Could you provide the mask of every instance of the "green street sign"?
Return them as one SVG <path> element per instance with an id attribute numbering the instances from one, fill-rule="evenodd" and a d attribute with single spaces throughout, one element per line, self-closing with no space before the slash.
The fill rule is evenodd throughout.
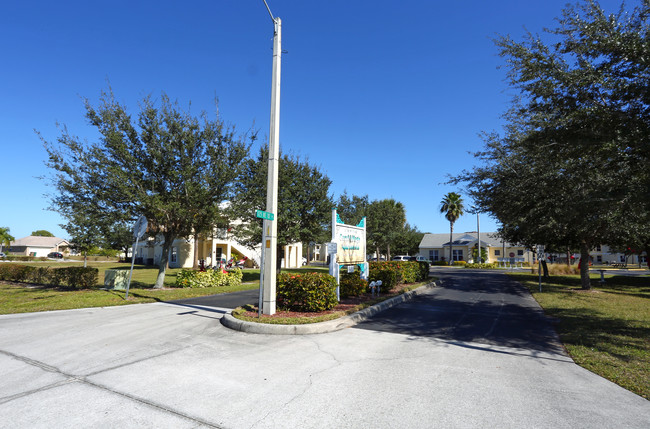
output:
<path id="1" fill-rule="evenodd" d="M 273 221 L 274 219 L 274 214 L 272 213 L 260 210 L 256 210 L 256 217 L 262 219 Z"/>

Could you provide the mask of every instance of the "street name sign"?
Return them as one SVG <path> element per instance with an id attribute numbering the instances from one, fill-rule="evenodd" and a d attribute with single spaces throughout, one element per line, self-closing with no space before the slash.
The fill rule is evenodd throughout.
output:
<path id="1" fill-rule="evenodd" d="M 274 215 L 273 213 L 260 210 L 256 210 L 256 217 L 262 219 L 273 221 L 274 219 Z"/>

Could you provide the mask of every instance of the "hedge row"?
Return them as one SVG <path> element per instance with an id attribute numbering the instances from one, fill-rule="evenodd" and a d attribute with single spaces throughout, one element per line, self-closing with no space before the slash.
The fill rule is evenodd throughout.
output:
<path id="1" fill-rule="evenodd" d="M 317 312 L 331 309 L 337 305 L 337 301 L 336 290 L 337 286 L 335 278 L 329 274 L 315 273 L 296 274 L 288 273 L 280 273 L 277 278 L 276 301 L 279 309 L 284 310 L 310 312 Z"/>
<path id="2" fill-rule="evenodd" d="M 219 270 L 195 271 L 188 269 L 183 269 L 177 274 L 175 286 L 183 288 L 187 287 L 194 288 L 222 287 L 237 286 L 241 284 L 243 274 L 241 270 L 237 269 L 227 272 L 223 272 Z"/>
<path id="3" fill-rule="evenodd" d="M 382 281 L 381 291 L 388 293 L 397 285 L 405 283 L 413 283 L 427 279 L 429 275 L 429 263 L 422 261 L 414 262 L 390 261 L 384 262 L 370 262 L 369 282 L 380 280 Z"/>
<path id="4" fill-rule="evenodd" d="M 37 267 L 15 264 L 0 264 L 0 280 L 15 282 L 33 283 L 54 286 L 65 286 L 75 288 L 91 288 L 97 286 L 99 270 L 97 268 L 85 267 L 63 267 L 59 268 L 45 267 Z"/>

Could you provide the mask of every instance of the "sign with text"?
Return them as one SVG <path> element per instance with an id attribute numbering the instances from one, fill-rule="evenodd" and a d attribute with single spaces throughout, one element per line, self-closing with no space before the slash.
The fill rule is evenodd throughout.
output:
<path id="1" fill-rule="evenodd" d="M 274 219 L 274 214 L 272 213 L 260 210 L 256 210 L 256 217 L 262 219 L 273 221 Z"/>
<path id="2" fill-rule="evenodd" d="M 366 232 L 364 227 L 354 226 L 336 223 L 335 238 L 337 245 L 337 264 L 353 264 L 364 263 L 366 259 Z"/>

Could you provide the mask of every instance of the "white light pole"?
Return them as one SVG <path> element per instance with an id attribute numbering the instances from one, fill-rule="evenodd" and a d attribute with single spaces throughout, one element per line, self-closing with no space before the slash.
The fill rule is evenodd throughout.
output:
<path id="1" fill-rule="evenodd" d="M 265 0 L 263 0 L 274 24 L 273 63 L 270 120 L 269 149 L 267 193 L 267 200 L 266 211 L 275 215 L 275 220 L 264 220 L 263 225 L 264 232 L 263 253 L 263 297 L 262 310 L 264 314 L 271 315 L 276 313 L 276 279 L 277 249 L 277 220 L 278 192 L 279 136 L 280 101 L 281 44 L 281 19 L 273 16 L 268 5 Z"/>

